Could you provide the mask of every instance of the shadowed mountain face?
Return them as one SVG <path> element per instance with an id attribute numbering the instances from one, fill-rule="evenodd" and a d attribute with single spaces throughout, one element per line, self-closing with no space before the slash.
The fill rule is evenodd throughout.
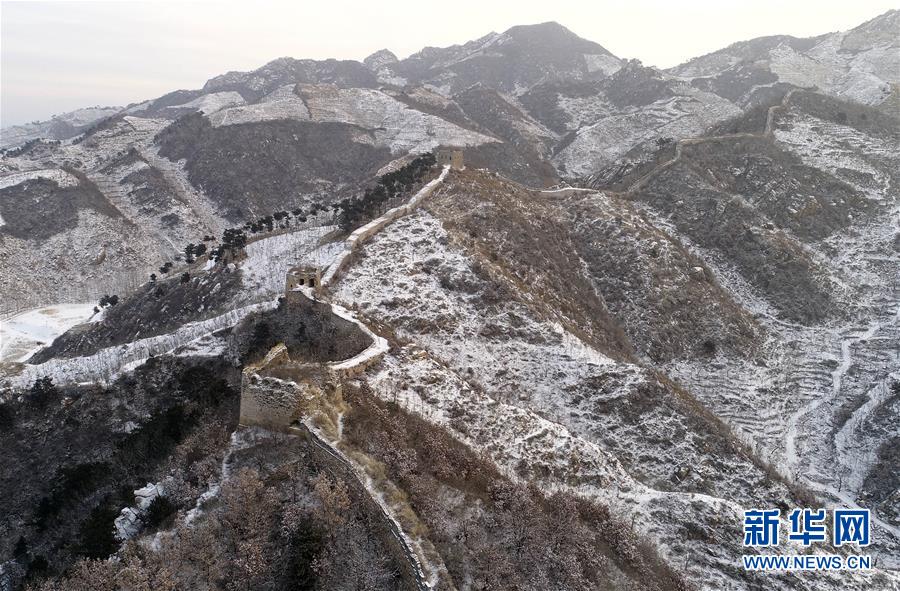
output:
<path id="1" fill-rule="evenodd" d="M 361 62 L 280 58 L 252 72 L 228 72 L 193 90 L 179 90 L 110 114 L 68 141 L 31 141 L 4 153 L 0 167 L 0 296 L 4 313 L 55 305 L 10 321 L 11 352 L 0 361 L 0 435 L 12 424 L 17 453 L 47 470 L 21 470 L 0 484 L 13 516 L 0 522 L 0 589 L 47 574 L 59 588 L 92 588 L 98 577 L 140 576 L 161 589 L 154 565 L 176 563 L 175 586 L 190 588 L 228 579 L 250 589 L 344 588 L 352 578 L 369 589 L 396 589 L 419 560 L 436 573 L 437 588 L 610 589 L 860 590 L 900 588 L 900 519 L 897 470 L 900 316 L 900 156 L 898 11 L 891 11 L 849 31 L 805 39 L 777 36 L 744 41 L 665 71 L 617 57 L 555 23 L 520 26 L 456 46 L 425 49 L 403 60 L 383 49 Z M 311 440 L 298 448 L 285 437 L 235 429 L 240 366 L 260 360 L 280 342 L 294 363 L 338 363 L 378 348 L 378 358 L 344 383 L 343 400 L 317 401 L 315 425 L 340 440 L 339 450 L 369 476 L 366 482 L 339 470 Z M 861 573 L 758 573 L 740 569 L 743 509 L 814 507 L 870 508 L 877 568 Z M 106 475 L 165 483 L 175 510 L 158 525 L 131 524 L 141 542 L 160 527 L 172 535 L 94 571 L 77 559 L 116 551 L 103 521 L 134 502 Z M 32 318 L 114 293 L 119 298 L 62 335 Z M 313 306 L 284 284 L 289 269 L 341 268 Z M 39 444 L 54 423 L 64 424 L 76 468 L 41 454 Z M 420 155 L 450 147 L 461 150 L 465 167 L 444 172 Z M 392 527 L 420 543 L 418 555 L 392 547 Z M 90 429 L 99 415 L 112 443 L 98 444 Z M 373 220 L 374 234 L 358 242 L 348 232 Z M 58 532 L 43 525 L 64 506 L 69 509 Z M 202 541 L 204 571 L 184 556 Z M 252 515 L 257 527 L 247 529 L 239 515 Z M 386 522 L 381 503 L 400 517 Z"/>
<path id="2" fill-rule="evenodd" d="M 184 117 L 162 131 L 157 139 L 161 156 L 174 160 L 186 159 L 186 170 L 191 183 L 204 189 L 218 211 L 230 221 L 248 221 L 280 209 L 292 209 L 302 203 L 300 195 L 317 192 L 325 184 L 336 186 L 369 178 L 392 159 L 389 151 L 358 140 L 360 133 L 356 127 L 341 123 L 327 123 L 317 124 L 304 121 L 271 121 L 249 124 L 214 127 L 200 114 L 192 114 Z"/>
<path id="3" fill-rule="evenodd" d="M 546 23 L 538 25 L 514 27 L 502 34 L 493 33 L 464 45 L 445 48 L 427 48 L 399 62 L 391 69 L 414 84 L 427 84 L 446 89 L 452 94 L 475 84 L 485 84 L 506 92 L 515 93 L 541 82 L 560 80 L 578 80 L 600 77 L 617 68 L 619 60 L 598 44 L 580 38 L 557 23 Z"/>

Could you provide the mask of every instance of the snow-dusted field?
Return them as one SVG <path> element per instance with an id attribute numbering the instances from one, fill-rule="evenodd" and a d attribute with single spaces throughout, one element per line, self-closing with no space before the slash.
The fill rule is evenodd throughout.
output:
<path id="1" fill-rule="evenodd" d="M 94 302 L 83 304 L 65 304 L 40 308 L 27 311 L 0 322 L 0 362 L 17 362 L 24 361 L 42 347 L 48 345 L 58 336 L 70 328 L 87 320 L 94 314 Z"/>

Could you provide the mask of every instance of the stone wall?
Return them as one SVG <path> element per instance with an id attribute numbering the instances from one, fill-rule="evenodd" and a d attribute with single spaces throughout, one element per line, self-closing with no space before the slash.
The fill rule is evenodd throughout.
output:
<path id="1" fill-rule="evenodd" d="M 335 259 L 326 271 L 322 278 L 322 287 L 327 287 L 335 281 L 337 277 L 349 261 L 351 253 L 369 238 L 389 224 L 399 218 L 412 212 L 446 177 L 449 171 L 449 166 L 445 166 L 439 176 L 420 189 L 407 203 L 389 210 L 379 217 L 354 231 L 345 241 L 344 250 Z"/>
<path id="2" fill-rule="evenodd" d="M 310 450 L 315 454 L 317 461 L 327 466 L 329 470 L 351 486 L 351 492 L 357 501 L 365 503 L 370 514 L 381 516 L 388 528 L 387 545 L 403 567 L 401 574 L 410 588 L 420 591 L 430 591 L 432 587 L 429 583 L 420 559 L 400 525 L 383 503 L 377 499 L 367 487 L 351 461 L 306 425 L 300 424 L 290 429 L 294 434 L 302 436 L 310 443 Z"/>
<path id="3" fill-rule="evenodd" d="M 342 381 L 354 378 L 379 361 L 389 349 L 386 339 L 374 333 L 350 311 L 336 304 L 329 303 L 332 313 L 357 325 L 372 341 L 371 345 L 351 358 L 335 362 L 302 364 L 292 362 L 284 344 L 276 345 L 259 363 L 245 367 L 242 375 L 240 425 L 254 425 L 277 431 L 287 432 L 311 410 L 316 401 L 340 391 Z M 285 297 L 291 300 L 318 301 L 319 290 L 332 282 L 348 260 L 353 250 L 394 220 L 413 211 L 444 179 L 450 170 L 446 165 L 439 176 L 425 185 L 405 204 L 394 208 L 353 232 L 345 241 L 345 247 L 323 276 L 318 269 L 295 267 L 287 275 Z M 309 279 L 315 277 L 315 287 L 310 287 Z"/>
<path id="4" fill-rule="evenodd" d="M 327 364 L 299 363 L 292 361 L 284 344 L 280 343 L 270 350 L 261 362 L 246 366 L 242 373 L 240 417 L 240 424 L 246 426 L 258 426 L 274 431 L 289 432 L 290 427 L 309 414 L 323 396 L 332 395 L 340 388 Z"/>
<path id="5" fill-rule="evenodd" d="M 245 371 L 242 377 L 240 415 L 240 424 L 246 426 L 258 426 L 274 431 L 289 432 L 290 425 L 300 419 L 305 401 L 311 394 L 306 386 L 290 381 L 286 381 Z"/>

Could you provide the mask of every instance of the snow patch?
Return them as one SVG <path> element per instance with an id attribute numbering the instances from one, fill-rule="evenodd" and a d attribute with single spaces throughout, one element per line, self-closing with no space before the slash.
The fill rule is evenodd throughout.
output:
<path id="1" fill-rule="evenodd" d="M 621 60 L 611 55 L 605 54 L 584 54 L 583 57 L 586 63 L 588 71 L 592 73 L 597 71 L 601 71 L 608 76 L 613 74 L 622 68 Z"/>
<path id="2" fill-rule="evenodd" d="M 285 85 L 277 89 L 254 104 L 226 108 L 207 115 L 213 127 L 246 123 L 286 119 L 303 120 L 310 120 L 309 111 L 301 98 L 294 93 L 294 85 Z"/>
<path id="3" fill-rule="evenodd" d="M 195 99 L 183 104 L 166 107 L 166 110 L 187 109 L 195 109 L 203 112 L 204 114 L 209 115 L 226 108 L 237 106 L 245 104 L 243 97 L 239 93 L 232 91 L 221 92 L 205 94 Z"/>
<path id="4" fill-rule="evenodd" d="M 462 128 L 439 117 L 413 109 L 382 91 L 358 88 L 339 88 L 329 84 L 308 85 L 299 85 L 299 90 L 308 108 L 310 120 L 321 122 L 337 122 L 356 125 L 373 131 L 376 145 L 389 147 L 392 153 L 410 152 L 419 153 L 430 151 L 440 145 L 470 146 L 499 141 L 494 138 Z"/>
<path id="5" fill-rule="evenodd" d="M 93 315 L 94 303 L 64 304 L 39 308 L 27 311 L 0 322 L 0 362 L 20 362 L 24 361 L 70 328 L 87 320 Z"/>
<path id="6" fill-rule="evenodd" d="M 54 182 L 61 187 L 70 187 L 79 185 L 77 177 L 61 169 L 43 169 L 12 173 L 0 178 L 0 190 L 14 186 L 30 180 L 43 179 L 49 180 Z"/>

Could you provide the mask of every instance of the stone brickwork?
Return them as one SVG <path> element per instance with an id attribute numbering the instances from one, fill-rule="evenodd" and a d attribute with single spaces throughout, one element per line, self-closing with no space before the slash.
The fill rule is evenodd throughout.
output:
<path id="1" fill-rule="evenodd" d="M 464 169 L 464 157 L 462 149 L 446 148 L 442 148 L 437 151 L 436 157 L 437 163 L 441 166 L 448 166 L 454 170 L 460 170 Z"/>
<path id="2" fill-rule="evenodd" d="M 280 343 L 271 349 L 262 361 L 245 367 L 242 374 L 241 391 L 240 424 L 246 426 L 258 426 L 275 431 L 290 432 L 290 428 L 309 414 L 322 398 L 340 396 L 341 387 L 337 377 L 326 364 L 296 362 L 291 359 L 285 345 Z"/>
<path id="3" fill-rule="evenodd" d="M 287 274 L 285 288 L 286 294 L 298 288 L 307 288 L 312 290 L 319 296 L 322 290 L 322 269 L 316 266 L 298 266 L 290 269 Z"/>

